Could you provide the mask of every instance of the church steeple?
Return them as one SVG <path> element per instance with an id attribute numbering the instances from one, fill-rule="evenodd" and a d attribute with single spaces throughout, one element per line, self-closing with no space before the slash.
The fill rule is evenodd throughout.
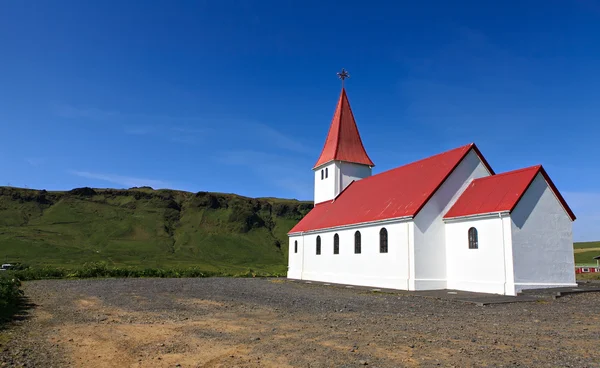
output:
<path id="1" fill-rule="evenodd" d="M 349 185 L 354 181 L 371 176 L 372 168 L 374 164 L 365 151 L 348 99 L 343 83 L 345 79 L 349 77 L 348 73 L 343 69 L 338 75 L 342 81 L 342 89 L 323 149 L 313 169 L 315 176 L 315 204 L 334 199 Z"/>
<path id="2" fill-rule="evenodd" d="M 374 164 L 367 154 L 363 145 L 350 105 L 346 92 L 343 86 L 341 92 L 338 102 L 322 152 L 314 167 L 315 168 L 334 160 L 366 165 L 372 167 Z"/>

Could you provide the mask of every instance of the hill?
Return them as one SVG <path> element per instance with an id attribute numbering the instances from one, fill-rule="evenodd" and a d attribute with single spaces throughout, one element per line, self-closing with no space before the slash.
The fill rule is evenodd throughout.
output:
<path id="1" fill-rule="evenodd" d="M 145 187 L 122 190 L 79 188 L 64 192 L 0 187 L 0 262 L 20 262 L 35 266 L 49 265 L 70 268 L 78 267 L 87 262 L 103 261 L 115 266 L 152 267 L 200 267 L 208 271 L 241 271 L 249 269 L 270 272 L 285 272 L 287 261 L 287 231 L 312 208 L 312 202 L 267 198 L 249 198 L 231 194 L 201 192 L 195 193 L 171 190 L 155 190 Z"/>

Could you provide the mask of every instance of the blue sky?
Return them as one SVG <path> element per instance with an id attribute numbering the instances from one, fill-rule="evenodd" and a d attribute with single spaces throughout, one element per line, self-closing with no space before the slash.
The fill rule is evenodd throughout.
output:
<path id="1" fill-rule="evenodd" d="M 126 187 L 146 185 L 196 191 L 232 192 L 244 195 L 312 199 L 312 166 L 320 153 L 340 90 L 336 72 L 343 67 L 350 71 L 347 90 L 363 140 L 378 172 L 474 141 L 497 172 L 542 163 L 578 216 L 575 226 L 575 240 L 600 240 L 600 88 L 600 1 L 472 1 L 374 2 L 292 1 L 65 1 L 35 1 L 4 1 L 0 6 L 0 184 L 54 190 L 78 187 Z"/>

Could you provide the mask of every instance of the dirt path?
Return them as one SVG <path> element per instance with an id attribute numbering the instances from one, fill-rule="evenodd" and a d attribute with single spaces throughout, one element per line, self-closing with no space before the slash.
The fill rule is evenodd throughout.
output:
<path id="1" fill-rule="evenodd" d="M 354 367 L 367 365 L 371 367 L 489 366 L 556 367 L 600 367 L 600 294 L 586 294 L 535 303 L 509 304 L 479 307 L 449 301 L 264 279 L 215 279 L 156 279 L 44 281 L 26 283 L 25 292 L 36 306 L 28 311 L 31 315 L 0 333 L 0 366 L 71 367 Z"/>

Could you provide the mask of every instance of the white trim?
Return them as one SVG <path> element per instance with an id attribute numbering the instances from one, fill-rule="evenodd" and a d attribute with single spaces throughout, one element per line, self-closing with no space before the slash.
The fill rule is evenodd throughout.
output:
<path id="1" fill-rule="evenodd" d="M 373 224 L 387 224 L 397 222 L 403 222 L 407 220 L 411 220 L 414 218 L 411 216 L 404 216 L 400 217 L 378 220 L 350 224 L 342 225 L 326 228 L 317 229 L 313 230 L 300 231 L 292 233 L 288 233 L 288 236 L 293 236 L 297 234 L 310 234 L 324 232 L 341 229 L 351 229 L 366 226 Z"/>
<path id="2" fill-rule="evenodd" d="M 490 212 L 486 213 L 469 215 L 453 217 L 449 218 L 443 218 L 444 223 L 445 222 L 456 222 L 465 220 L 489 218 L 494 218 L 498 215 L 506 215 L 510 214 L 510 211 L 493 211 L 495 212 Z"/>

